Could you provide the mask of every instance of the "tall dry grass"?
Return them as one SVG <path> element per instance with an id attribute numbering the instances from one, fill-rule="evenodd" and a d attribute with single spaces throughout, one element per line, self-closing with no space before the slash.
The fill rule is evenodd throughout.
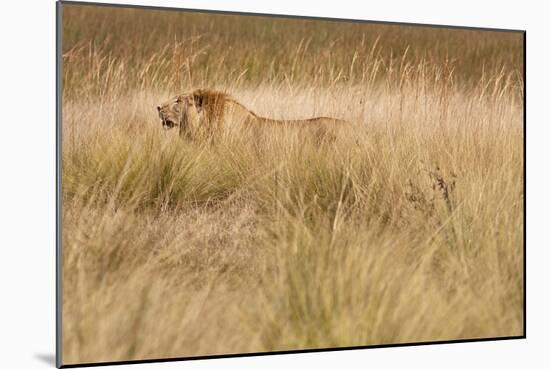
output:
<path id="1" fill-rule="evenodd" d="M 521 335 L 523 327 L 523 143 L 522 38 L 520 34 L 294 20 L 160 12 L 64 5 L 63 93 L 63 362 L 74 363 L 204 355 Z M 170 95 L 197 87 L 222 88 L 259 114 L 276 118 L 299 118 L 325 114 L 354 121 L 353 131 L 342 132 L 335 143 L 322 146 L 285 132 L 274 132 L 259 141 L 233 135 L 211 144 L 181 140 L 174 131 L 162 131 L 154 107 Z"/>

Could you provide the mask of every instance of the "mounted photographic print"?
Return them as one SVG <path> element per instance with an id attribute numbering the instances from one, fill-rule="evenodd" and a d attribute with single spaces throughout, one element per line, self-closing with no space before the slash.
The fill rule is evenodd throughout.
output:
<path id="1" fill-rule="evenodd" d="M 58 5 L 58 366 L 185 359 L 517 338 L 525 338 L 525 221 L 524 31 L 469 28 L 97 4 L 62 1 Z"/>

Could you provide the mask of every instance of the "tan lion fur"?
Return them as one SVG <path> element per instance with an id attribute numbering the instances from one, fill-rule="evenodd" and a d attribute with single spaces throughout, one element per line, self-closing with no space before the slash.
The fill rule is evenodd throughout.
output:
<path id="1" fill-rule="evenodd" d="M 222 132 L 227 133 L 231 132 L 236 133 L 247 131 L 256 131 L 271 127 L 301 128 L 311 132 L 317 139 L 331 138 L 335 128 L 348 122 L 340 119 L 325 117 L 317 117 L 305 119 L 277 120 L 260 116 L 248 109 L 228 94 L 219 91 L 203 89 L 199 89 L 177 96 L 157 107 L 163 126 L 167 129 L 179 127 L 180 136 L 190 138 L 211 137 Z"/>

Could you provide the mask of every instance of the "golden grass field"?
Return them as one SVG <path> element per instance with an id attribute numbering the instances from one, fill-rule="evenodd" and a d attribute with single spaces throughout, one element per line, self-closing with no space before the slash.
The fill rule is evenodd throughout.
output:
<path id="1" fill-rule="evenodd" d="M 63 5 L 62 204 L 63 364 L 446 340 L 523 335 L 523 233 L 524 229 L 523 82 L 523 34 L 517 33 L 192 13 Z M 190 142 L 162 129 L 155 107 L 173 95 L 199 88 L 213 88 L 228 92 L 257 114 L 274 118 L 304 118 L 323 115 L 349 120 L 354 124 L 334 142 L 320 145 L 280 130 L 258 141 L 234 134 L 212 143 Z"/>

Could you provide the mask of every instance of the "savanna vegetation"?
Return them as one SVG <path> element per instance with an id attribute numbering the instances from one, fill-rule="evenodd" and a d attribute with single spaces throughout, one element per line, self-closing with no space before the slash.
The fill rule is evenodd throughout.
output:
<path id="1" fill-rule="evenodd" d="M 62 136 L 63 364 L 300 349 L 523 335 L 523 233 L 524 229 L 523 82 L 523 37 L 521 33 L 279 18 L 63 5 Z M 212 143 L 184 140 L 174 131 L 163 131 L 155 107 L 170 96 L 197 88 L 215 88 L 229 93 L 258 114 L 279 119 L 330 116 L 354 122 L 354 130 L 333 143 L 320 145 L 280 132 L 258 141 L 236 135 Z"/>

